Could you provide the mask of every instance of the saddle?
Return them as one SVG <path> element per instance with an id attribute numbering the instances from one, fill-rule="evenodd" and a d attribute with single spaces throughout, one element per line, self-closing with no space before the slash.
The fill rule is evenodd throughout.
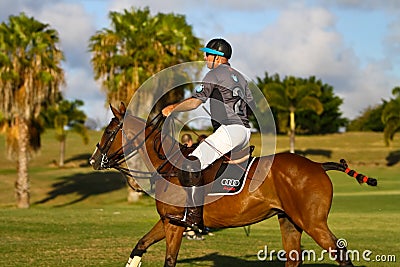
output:
<path id="1" fill-rule="evenodd" d="M 211 186 L 211 191 L 208 192 L 208 195 L 232 195 L 240 193 L 243 188 L 247 175 L 247 171 L 253 162 L 254 158 L 252 154 L 254 150 L 254 146 L 250 146 L 238 151 L 232 151 L 226 154 L 219 166 L 216 164 L 217 169 L 213 168 L 208 168 L 202 171 L 208 173 L 206 174 L 216 176 Z M 165 178 L 173 177 L 178 175 L 178 170 L 176 166 L 180 166 L 183 158 L 178 155 L 172 158 L 174 165 L 169 164 L 163 164 L 156 170 Z M 195 149 L 192 147 L 188 147 L 182 146 L 180 150 L 184 157 L 186 157 Z"/>
<path id="2" fill-rule="evenodd" d="M 227 155 L 231 160 L 223 161 L 216 174 L 215 179 L 212 185 L 211 190 L 207 195 L 233 195 L 237 194 L 241 192 L 244 186 L 248 171 L 254 161 L 254 157 L 252 157 L 252 153 L 254 150 L 254 146 L 249 146 L 242 150 L 236 152 L 230 153 L 230 157 Z"/>

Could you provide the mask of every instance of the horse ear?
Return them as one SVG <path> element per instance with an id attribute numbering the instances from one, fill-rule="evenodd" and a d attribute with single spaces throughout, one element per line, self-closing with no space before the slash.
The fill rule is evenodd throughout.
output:
<path id="1" fill-rule="evenodd" d="M 121 115 L 124 115 L 126 112 L 126 107 L 124 103 L 125 102 L 121 102 L 119 107 L 119 111 Z"/>
<path id="2" fill-rule="evenodd" d="M 114 116 L 119 119 L 122 117 L 119 111 L 111 105 L 111 102 L 110 104 L 110 108 Z"/>

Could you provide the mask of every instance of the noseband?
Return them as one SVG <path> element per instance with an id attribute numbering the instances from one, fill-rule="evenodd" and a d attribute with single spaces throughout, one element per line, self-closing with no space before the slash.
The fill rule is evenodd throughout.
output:
<path id="1" fill-rule="evenodd" d="M 122 156 L 124 155 L 119 152 L 124 148 L 122 147 L 109 156 L 107 155 L 116 136 L 120 130 L 123 132 L 123 120 L 119 120 L 117 127 L 112 131 L 110 137 L 106 140 L 105 144 L 102 148 L 98 142 L 96 145 L 97 149 L 100 151 L 101 155 L 101 162 L 100 164 L 101 168 L 106 169 L 113 168 L 121 159 L 121 154 Z"/>

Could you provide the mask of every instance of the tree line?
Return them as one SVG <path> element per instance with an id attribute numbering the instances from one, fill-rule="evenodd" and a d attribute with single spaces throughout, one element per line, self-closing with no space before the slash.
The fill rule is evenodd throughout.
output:
<path id="1" fill-rule="evenodd" d="M 347 129 L 350 131 L 367 131 L 384 132 L 384 140 L 387 146 L 393 140 L 395 133 L 400 130 L 400 87 L 396 87 L 392 89 L 392 97 L 388 100 L 383 99 L 381 103 L 371 107 L 366 108 L 360 115 L 349 123 Z"/>
<path id="2" fill-rule="evenodd" d="M 62 98 L 61 89 L 65 84 L 64 70 L 61 65 L 65 58 L 64 54 L 60 47 L 60 40 L 58 32 L 50 26 L 22 13 L 18 15 L 12 15 L 0 25 L 0 123 L 7 126 L 7 145 L 9 156 L 17 162 L 17 176 L 15 187 L 17 207 L 26 208 L 30 206 L 28 164 L 33 151 L 40 147 L 40 135 L 42 128 L 56 128 L 56 137 L 60 142 L 60 151 L 65 150 L 65 140 L 67 132 L 74 129 L 81 134 L 83 141 L 87 143 L 87 133 L 84 126 L 86 116 L 80 109 L 84 103 L 79 100 L 69 101 Z M 203 57 L 199 49 L 204 41 L 197 37 L 183 15 L 158 13 L 153 16 L 148 8 L 140 9 L 133 8 L 119 12 L 109 12 L 110 27 L 98 31 L 89 39 L 88 48 L 92 55 L 91 62 L 95 74 L 94 79 L 100 81 L 107 96 L 106 103 L 128 102 L 141 84 L 154 74 L 168 67 L 184 62 L 197 61 Z M 337 132 L 340 127 L 357 125 L 356 121 L 349 123 L 342 115 L 339 110 L 343 100 L 334 95 L 334 88 L 313 76 L 306 78 L 287 76 L 282 78 L 278 74 L 270 75 L 267 71 L 263 77 L 256 77 L 256 83 L 268 100 L 275 118 L 278 133 L 291 135 L 291 150 L 294 150 L 294 134 L 319 134 Z M 384 138 L 389 142 L 400 127 L 400 89 L 396 87 L 393 91 L 394 98 L 385 102 L 380 115 L 368 115 L 367 121 L 380 116 L 380 129 L 384 130 Z M 163 99 L 167 102 L 175 102 L 183 97 L 183 87 L 179 94 L 171 93 Z M 60 153 L 60 166 L 64 161 L 62 153 Z M 153 95 L 146 95 L 148 102 Z M 256 127 L 260 122 L 253 121 Z M 361 122 L 363 126 L 367 123 Z"/>

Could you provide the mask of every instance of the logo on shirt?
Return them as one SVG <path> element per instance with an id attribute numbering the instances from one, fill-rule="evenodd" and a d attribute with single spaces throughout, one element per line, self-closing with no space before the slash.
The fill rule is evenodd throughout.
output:
<path id="1" fill-rule="evenodd" d="M 204 87 L 204 85 L 202 84 L 198 86 L 197 85 L 196 89 L 195 89 L 197 93 L 199 93 L 203 91 Z"/>
<path id="2" fill-rule="evenodd" d="M 235 74 L 231 74 L 231 78 L 236 82 L 238 82 L 238 78 Z"/>

